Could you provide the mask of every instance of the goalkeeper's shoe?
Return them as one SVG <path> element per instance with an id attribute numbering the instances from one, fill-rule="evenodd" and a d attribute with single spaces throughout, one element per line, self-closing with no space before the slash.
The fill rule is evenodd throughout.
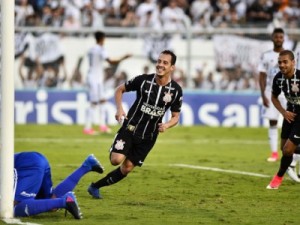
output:
<path id="1" fill-rule="evenodd" d="M 98 159 L 92 154 L 90 154 L 85 160 L 82 165 L 89 168 L 90 171 L 94 171 L 100 173 L 100 174 L 103 173 L 104 169 L 104 168 L 100 163 Z"/>
<path id="2" fill-rule="evenodd" d="M 100 190 L 99 189 L 92 186 L 94 184 L 91 184 L 88 188 L 87 190 L 88 192 L 93 198 L 98 199 L 102 199 L 102 197 L 100 193 Z"/>
<path id="3" fill-rule="evenodd" d="M 67 214 L 67 212 L 71 213 L 74 218 L 77 219 L 82 219 L 82 214 L 79 207 L 77 202 L 76 197 L 73 192 L 69 192 L 65 194 L 63 198 L 64 198 L 65 202 L 65 207 L 66 211 L 65 212 L 65 217 Z"/>
<path id="4" fill-rule="evenodd" d="M 278 189 L 281 184 L 283 180 L 283 177 L 278 177 L 280 176 L 275 175 L 269 184 L 266 188 L 269 189 Z"/>

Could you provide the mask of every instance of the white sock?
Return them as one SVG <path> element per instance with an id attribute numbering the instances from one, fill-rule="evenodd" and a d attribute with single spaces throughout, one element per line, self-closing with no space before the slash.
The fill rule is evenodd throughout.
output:
<path id="1" fill-rule="evenodd" d="M 298 155 L 297 154 L 293 154 L 293 160 L 290 165 L 291 167 L 295 167 L 298 161 Z"/>
<path id="2" fill-rule="evenodd" d="M 99 126 L 106 125 L 106 117 L 105 113 L 106 111 L 105 109 L 106 103 L 103 103 L 99 105 L 99 116 L 100 114 L 99 122 Z"/>
<path id="3" fill-rule="evenodd" d="M 294 154 L 293 156 L 293 160 L 300 162 L 300 154 Z"/>
<path id="4" fill-rule="evenodd" d="M 278 130 L 276 126 L 271 126 L 268 131 L 269 141 L 270 147 L 272 152 L 277 152 L 278 144 Z"/>

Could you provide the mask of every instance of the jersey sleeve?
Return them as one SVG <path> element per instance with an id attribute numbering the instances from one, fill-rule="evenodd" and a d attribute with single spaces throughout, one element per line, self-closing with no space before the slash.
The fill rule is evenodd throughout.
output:
<path id="1" fill-rule="evenodd" d="M 105 60 L 109 59 L 108 58 L 108 55 L 106 49 L 103 49 L 101 54 L 103 55 L 101 57 Z"/>
<path id="2" fill-rule="evenodd" d="M 279 80 L 280 76 L 281 78 L 280 73 L 277 73 L 273 80 L 272 87 L 272 94 L 275 96 L 279 96 L 279 95 L 281 92 L 281 88 L 280 88 L 282 84 L 280 83 L 283 81 Z"/>
<path id="3" fill-rule="evenodd" d="M 145 80 L 145 76 L 148 76 L 146 75 L 140 75 L 135 77 L 130 80 L 128 80 L 125 84 L 125 88 L 127 92 L 134 91 L 138 90 L 141 86 L 144 80 Z"/>
<path id="4" fill-rule="evenodd" d="M 178 88 L 176 92 L 177 92 L 175 98 L 175 99 L 170 108 L 171 112 L 180 112 L 181 110 L 182 102 L 183 98 L 182 89 L 179 85 Z"/>
<path id="5" fill-rule="evenodd" d="M 258 65 L 258 72 L 262 72 L 266 73 L 267 69 L 266 71 L 265 60 L 264 54 L 262 54 L 260 58 L 260 61 Z"/>

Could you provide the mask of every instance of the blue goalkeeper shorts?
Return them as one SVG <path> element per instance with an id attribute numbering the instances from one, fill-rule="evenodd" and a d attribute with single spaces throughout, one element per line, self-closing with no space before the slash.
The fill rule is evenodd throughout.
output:
<path id="1" fill-rule="evenodd" d="M 52 197 L 52 184 L 53 186 L 51 175 L 51 169 L 48 161 L 45 156 L 37 152 L 22 152 L 20 153 L 16 153 L 14 157 L 14 190 L 15 196 L 14 201 L 20 202 L 24 200 L 33 198 L 38 199 L 44 199 Z"/>

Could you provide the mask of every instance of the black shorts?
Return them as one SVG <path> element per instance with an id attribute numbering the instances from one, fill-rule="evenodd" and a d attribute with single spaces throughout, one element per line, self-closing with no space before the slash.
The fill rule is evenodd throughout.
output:
<path id="1" fill-rule="evenodd" d="M 284 139 L 290 139 L 295 145 L 299 145 L 300 143 L 300 119 L 298 118 L 296 118 L 296 120 L 290 123 L 288 123 L 285 119 L 283 122 L 281 134 L 281 138 Z"/>
<path id="2" fill-rule="evenodd" d="M 156 141 L 157 137 L 157 135 L 155 135 L 155 137 L 151 139 L 143 139 L 137 135 L 133 135 L 133 132 L 126 128 L 122 127 L 118 132 L 111 147 L 110 152 L 113 152 L 123 154 L 136 166 L 142 166 L 143 163 L 148 154 L 153 147 Z"/>

